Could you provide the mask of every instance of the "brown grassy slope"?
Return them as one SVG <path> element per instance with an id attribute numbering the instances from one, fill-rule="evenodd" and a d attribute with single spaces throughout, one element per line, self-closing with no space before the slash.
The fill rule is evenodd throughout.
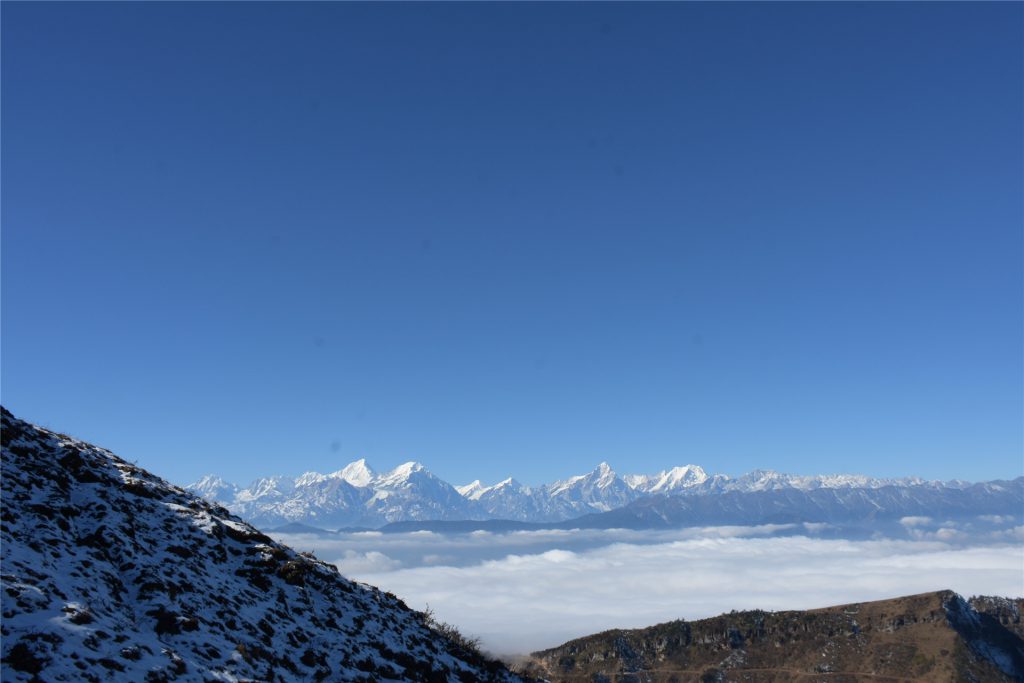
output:
<path id="1" fill-rule="evenodd" d="M 769 612 L 736 612 L 694 622 L 675 621 L 643 629 L 610 631 L 583 638 L 534 654 L 529 668 L 556 683 L 645 683 L 739 681 L 772 683 L 824 681 L 931 682 L 969 681 L 994 682 L 1022 680 L 1024 669 L 1024 644 L 1020 637 L 1020 613 L 1024 601 L 995 599 L 971 607 L 956 594 L 946 591 L 807 611 Z M 1000 656 L 1004 671 L 992 661 Z"/>

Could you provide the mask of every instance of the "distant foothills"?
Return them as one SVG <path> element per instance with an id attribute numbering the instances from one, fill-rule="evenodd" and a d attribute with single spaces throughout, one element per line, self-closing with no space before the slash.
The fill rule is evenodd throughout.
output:
<path id="1" fill-rule="evenodd" d="M 244 489 L 211 474 L 185 488 L 265 529 L 300 530 L 355 529 L 469 531 L 480 529 L 498 531 L 526 528 L 666 528 L 692 526 L 790 524 L 825 525 L 870 533 L 889 527 L 902 530 L 928 520 L 969 522 L 989 532 L 1012 529 L 1024 523 L 1024 478 L 977 483 L 961 481 L 930 481 L 917 478 L 883 479 L 857 475 L 797 476 L 759 469 L 737 478 L 707 472 L 698 465 L 679 466 L 653 475 L 618 475 L 604 462 L 591 472 L 536 487 L 527 487 L 511 478 L 487 487 L 477 481 L 457 487 L 432 474 L 422 464 L 412 461 L 380 474 L 360 459 L 331 474 L 307 473 L 296 478 L 275 476 L 258 479 Z"/>

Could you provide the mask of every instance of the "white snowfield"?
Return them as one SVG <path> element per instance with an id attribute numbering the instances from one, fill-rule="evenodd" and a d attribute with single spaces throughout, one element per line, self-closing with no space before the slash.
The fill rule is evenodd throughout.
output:
<path id="1" fill-rule="evenodd" d="M 408 521 L 503 519 L 524 522 L 558 522 L 593 513 L 609 512 L 651 495 L 694 496 L 773 491 L 800 491 L 920 487 L 960 489 L 970 485 L 961 481 L 939 482 L 916 478 L 886 479 L 855 475 L 797 476 L 759 469 L 737 478 L 707 472 L 698 465 L 677 466 L 653 475 L 619 475 L 604 461 L 591 472 L 533 488 L 523 485 L 511 477 L 489 487 L 479 480 L 456 487 L 431 474 L 421 463 L 409 462 L 383 474 L 376 474 L 362 458 L 329 475 L 309 472 L 295 478 L 276 476 L 257 480 L 243 489 L 211 474 L 186 488 L 222 505 L 251 522 L 267 529 L 295 522 L 320 528 L 355 527 L 378 527 L 391 522 Z"/>
<path id="2" fill-rule="evenodd" d="M 2 612 L 2 681 L 443 681 L 520 681 L 501 665 L 428 627 L 428 619 L 390 594 L 343 578 L 336 568 L 277 543 L 220 507 L 167 483 L 100 448 L 24 423 L 3 409 Z M 268 480 L 262 491 L 293 485 Z"/>

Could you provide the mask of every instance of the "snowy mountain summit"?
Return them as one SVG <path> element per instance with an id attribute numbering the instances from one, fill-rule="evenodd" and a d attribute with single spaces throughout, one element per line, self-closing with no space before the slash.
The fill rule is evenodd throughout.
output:
<path id="1" fill-rule="evenodd" d="M 367 486 L 376 476 L 367 464 L 365 459 L 360 459 L 348 465 L 334 474 L 333 476 L 339 477 L 354 486 L 360 487 Z"/>
<path id="2" fill-rule="evenodd" d="M 518 681 L 500 664 L 487 660 L 457 635 L 439 633 L 427 616 L 411 610 L 394 596 L 341 577 L 336 568 L 282 546 L 222 508 L 170 484 L 95 446 L 25 423 L 2 410 L 2 519 L 3 565 L 2 680 L 7 681 L 396 681 Z M 246 495 L 285 495 L 300 485 L 281 479 L 266 479 Z M 306 477 L 302 485 L 326 492 L 353 485 L 344 477 Z M 231 489 L 213 478 L 202 482 L 211 497 Z M 354 469 L 348 475 L 358 481 L 362 475 Z"/>
<path id="3" fill-rule="evenodd" d="M 623 478 L 631 488 L 647 493 L 671 493 L 695 487 L 707 481 L 709 477 L 702 467 L 694 465 L 687 465 L 679 467 L 675 467 L 652 476 L 640 475 L 629 475 Z"/>

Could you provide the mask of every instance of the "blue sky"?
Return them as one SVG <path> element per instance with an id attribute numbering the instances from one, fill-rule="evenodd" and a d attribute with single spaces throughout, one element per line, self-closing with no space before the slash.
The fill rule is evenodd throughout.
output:
<path id="1" fill-rule="evenodd" d="M 803 473 L 844 471 L 978 480 L 1023 474 L 1022 327 L 1022 25 L 1022 4 L 396 4 L 4 3 L 2 9 L 2 283 L 3 403 L 17 415 L 95 441 L 177 483 L 211 471 L 243 483 L 259 475 L 333 469 L 362 456 L 381 469 L 415 458 L 449 481 L 516 477 L 531 484 L 576 473 L 607 459 L 619 472 L 652 471 L 688 462 L 733 475 L 758 467 Z"/>

